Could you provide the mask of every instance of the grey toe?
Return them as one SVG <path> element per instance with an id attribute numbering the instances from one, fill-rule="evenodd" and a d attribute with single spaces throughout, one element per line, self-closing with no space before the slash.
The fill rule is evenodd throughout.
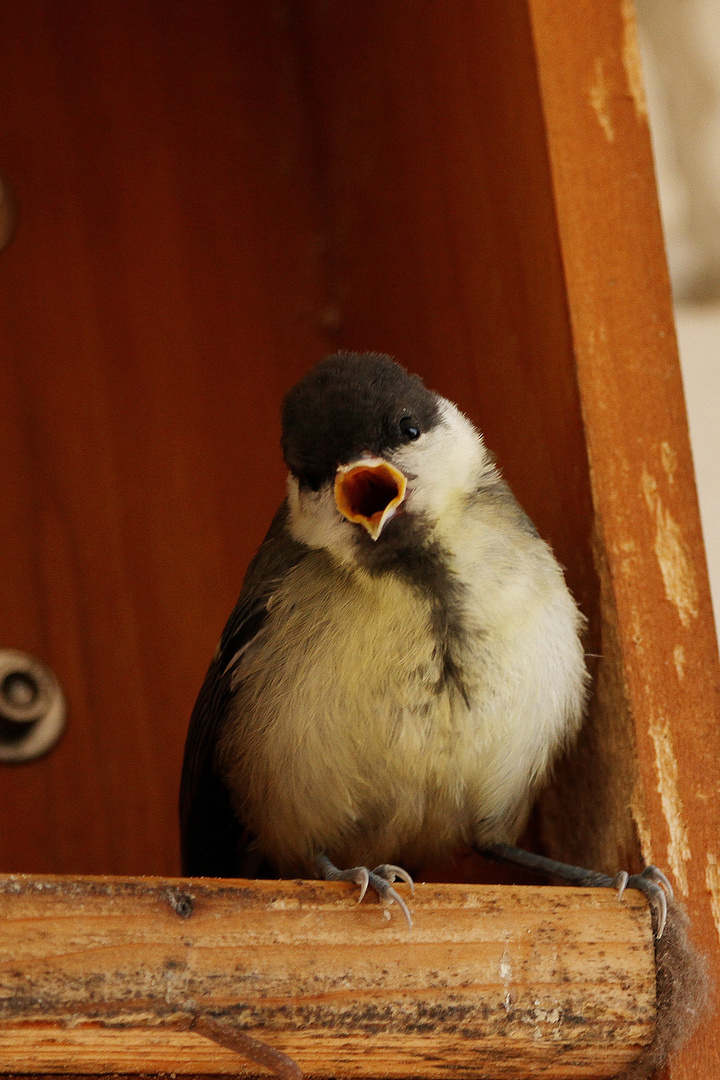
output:
<path id="1" fill-rule="evenodd" d="M 397 880 L 401 880 L 409 886 L 411 890 L 411 895 L 414 895 L 414 882 L 412 877 L 401 867 L 391 864 L 382 864 L 374 869 L 373 873 L 391 882 L 391 883 Z"/>
<path id="2" fill-rule="evenodd" d="M 411 915 L 408 907 L 405 902 L 399 894 L 393 887 L 385 876 L 381 876 L 374 871 L 369 874 L 369 884 L 382 900 L 396 903 L 402 911 L 406 919 L 408 925 L 408 929 L 412 929 L 413 924 Z"/>
<path id="3" fill-rule="evenodd" d="M 409 874 L 401 868 L 390 864 L 383 864 L 371 872 L 366 867 L 360 866 L 345 870 L 338 869 L 325 854 L 320 854 L 315 859 L 315 865 L 320 876 L 326 880 L 335 881 L 352 881 L 361 887 L 358 902 L 362 901 L 368 887 L 372 888 L 381 899 L 389 903 L 396 903 L 402 911 L 408 924 L 408 928 L 412 930 L 412 918 L 407 904 L 392 886 L 391 882 L 399 879 L 410 885 L 414 892 L 414 884 Z"/>
<path id="4" fill-rule="evenodd" d="M 672 898 L 672 887 L 665 875 L 654 867 L 649 867 L 639 874 L 628 875 L 624 872 L 618 875 L 614 881 L 624 878 L 618 886 L 618 899 L 620 899 L 626 888 L 633 888 L 643 893 L 646 897 L 653 913 L 657 940 L 662 937 L 666 924 L 668 907 L 667 902 L 668 897 Z"/>

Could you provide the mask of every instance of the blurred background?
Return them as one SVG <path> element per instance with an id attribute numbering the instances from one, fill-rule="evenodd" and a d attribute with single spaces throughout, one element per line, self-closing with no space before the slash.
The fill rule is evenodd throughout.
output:
<path id="1" fill-rule="evenodd" d="M 637 0 L 637 11 L 662 215 L 675 305 L 677 331 L 716 622 L 720 611 L 720 3 L 716 0 Z"/>

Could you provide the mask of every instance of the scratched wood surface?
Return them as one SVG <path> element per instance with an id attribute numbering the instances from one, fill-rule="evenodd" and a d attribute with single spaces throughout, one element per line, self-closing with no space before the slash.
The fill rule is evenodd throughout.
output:
<path id="1" fill-rule="evenodd" d="M 411 903 L 415 925 L 410 933 L 400 913 L 372 901 L 357 905 L 350 884 L 37 877 L 0 877 L 0 1070 L 15 1072 L 254 1072 L 247 1062 L 196 1033 L 170 1029 L 193 1011 L 219 1016 L 287 1054 L 310 1076 L 367 1077 L 442 1077 L 452 1068 L 479 1077 L 609 1077 L 636 1058 L 652 1037 L 655 1019 L 655 972 L 649 913 L 644 898 L 630 892 L 620 905 L 611 891 L 549 888 L 419 885 Z"/>
<path id="2" fill-rule="evenodd" d="M 571 857 L 594 849 L 594 863 L 616 863 L 613 841 L 628 837 L 628 825 L 607 828 L 608 819 L 619 822 L 618 808 L 627 805 L 644 859 L 666 867 L 692 920 L 692 936 L 707 955 L 716 988 L 720 974 L 720 774 L 707 763 L 720 760 L 720 674 L 652 162 L 632 0 L 576 4 L 573 19 L 560 19 L 553 0 L 530 1 L 548 143 L 595 512 L 594 550 L 601 581 L 603 627 L 598 695 L 603 705 L 584 732 L 572 775 L 566 773 L 558 797 L 558 814 L 547 830 L 555 849 Z M 671 1060 L 668 1075 L 674 1080 L 715 1075 L 720 1057 L 720 1019 L 714 1010 L 682 1051 Z M 577 828 L 567 830 L 567 805 L 572 805 Z M 612 815 L 602 789 L 616 791 Z"/>

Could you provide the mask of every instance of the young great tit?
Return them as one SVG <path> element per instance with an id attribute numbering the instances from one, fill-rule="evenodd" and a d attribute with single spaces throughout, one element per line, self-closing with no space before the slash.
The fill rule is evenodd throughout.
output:
<path id="1" fill-rule="evenodd" d="M 553 554 L 515 500 L 473 425 L 459 410 L 385 355 L 340 352 L 322 361 L 288 392 L 284 401 L 282 446 L 289 471 L 285 499 L 249 569 L 193 711 L 186 745 L 181 794 L 183 868 L 186 875 L 347 878 L 400 904 L 410 922 L 407 906 L 391 883 L 412 880 L 407 872 L 470 847 L 504 860 L 537 863 L 557 874 L 560 866 L 512 849 L 555 757 L 571 741 L 582 720 L 588 681 L 581 638 L 583 621 Z M 662 907 L 666 878 L 649 870 L 629 880 Z M 569 880 L 624 887 L 628 875 L 614 879 L 574 870 Z"/>

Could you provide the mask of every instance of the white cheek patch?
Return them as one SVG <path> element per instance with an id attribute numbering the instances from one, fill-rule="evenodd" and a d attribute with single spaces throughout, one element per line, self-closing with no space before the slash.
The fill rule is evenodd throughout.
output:
<path id="1" fill-rule="evenodd" d="M 415 442 L 391 454 L 392 462 L 409 477 L 407 510 L 425 514 L 431 523 L 436 524 L 442 517 L 453 516 L 453 511 L 463 513 L 465 497 L 474 491 L 484 479 L 489 479 L 495 472 L 480 435 L 468 419 L 448 400 L 439 398 L 441 421 Z"/>
<path id="2" fill-rule="evenodd" d="M 355 563 L 354 546 L 354 526 L 341 516 L 337 508 L 332 486 L 323 487 L 317 492 L 301 489 L 296 478 L 290 473 L 287 479 L 289 514 L 288 524 L 290 533 L 294 539 L 314 549 L 324 549 L 330 551 L 343 563 Z"/>
<path id="3" fill-rule="evenodd" d="M 466 497 L 496 474 L 480 435 L 468 419 L 448 400 L 439 398 L 440 421 L 416 441 L 386 455 L 386 459 L 408 478 L 407 496 L 399 508 L 422 515 L 432 528 L 452 527 L 452 522 L 466 511 Z M 344 564 L 356 564 L 355 531 L 359 526 L 351 524 L 338 510 L 331 484 L 315 492 L 300 487 L 296 478 L 288 474 L 289 529 L 293 538 L 311 548 L 328 550 Z"/>

